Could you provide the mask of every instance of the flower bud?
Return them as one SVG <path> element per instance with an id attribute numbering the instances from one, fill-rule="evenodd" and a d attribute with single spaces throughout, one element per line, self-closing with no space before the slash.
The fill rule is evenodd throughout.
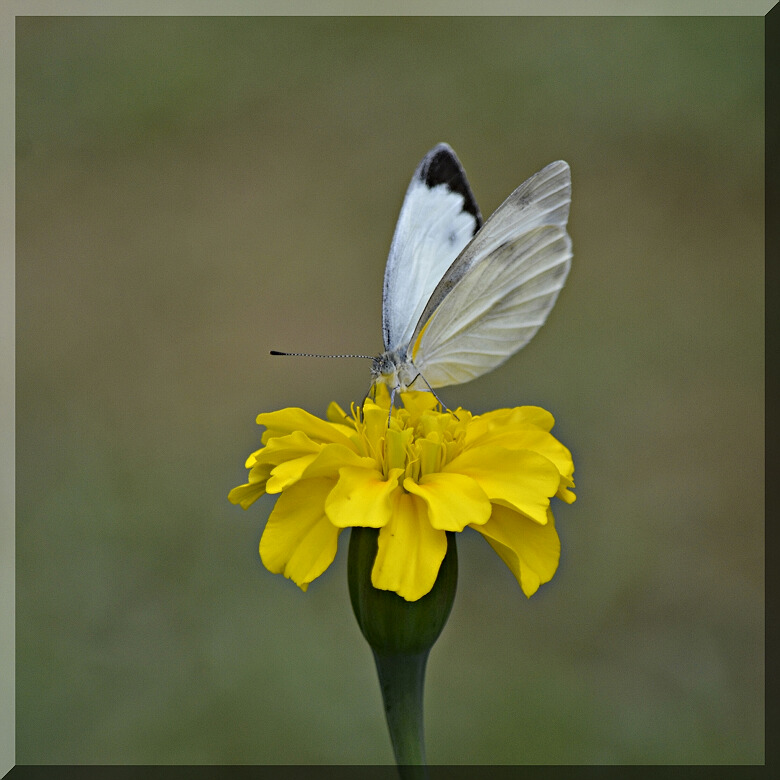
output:
<path id="1" fill-rule="evenodd" d="M 351 601 L 361 631 L 375 653 L 383 655 L 394 654 L 418 654 L 430 650 L 446 624 L 455 596 L 457 581 L 457 557 L 455 533 L 447 532 L 447 552 L 441 564 L 436 581 L 431 591 L 415 601 L 407 601 L 394 592 L 375 589 L 371 581 L 371 574 L 377 552 L 379 529 L 355 526 L 351 530 L 348 563 L 348 578 Z"/>

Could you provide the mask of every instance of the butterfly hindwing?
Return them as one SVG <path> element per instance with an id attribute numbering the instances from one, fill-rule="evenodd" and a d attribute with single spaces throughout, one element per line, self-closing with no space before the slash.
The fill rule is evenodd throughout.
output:
<path id="1" fill-rule="evenodd" d="M 566 231 L 571 192 L 569 165 L 559 160 L 548 166 L 515 190 L 490 218 L 447 270 L 431 294 L 414 331 L 409 355 L 430 386 L 439 387 L 469 381 L 498 366 L 527 343 L 546 320 L 567 277 L 572 257 L 571 241 Z"/>

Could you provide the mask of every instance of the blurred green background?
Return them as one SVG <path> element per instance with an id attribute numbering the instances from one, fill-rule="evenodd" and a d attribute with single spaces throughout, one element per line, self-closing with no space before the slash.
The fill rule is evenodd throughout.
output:
<path id="1" fill-rule="evenodd" d="M 449 623 L 430 658 L 426 697 L 427 742 L 431 763 L 752 763 L 763 762 L 763 314 L 763 20 L 759 18 L 19 18 L 17 25 L 17 763 L 386 763 L 392 760 L 372 658 L 350 611 L 345 574 L 346 534 L 334 565 L 306 593 L 262 568 L 256 547 L 272 502 L 265 498 L 246 513 L 226 502 L 229 489 L 245 480 L 244 459 L 260 442 L 255 414 L 295 404 L 322 415 L 329 401 L 360 400 L 369 382 L 366 362 L 270 358 L 268 349 L 377 353 L 381 350 L 380 301 L 384 263 L 404 190 L 419 159 L 438 140 L 457 151 L 486 217 L 523 180 L 553 159 L 566 158 L 573 170 L 573 270 L 549 321 L 532 343 L 503 367 L 475 382 L 441 391 L 445 402 L 479 412 L 505 405 L 538 404 L 554 412 L 557 434 L 575 454 L 578 501 L 554 507 L 563 549 L 558 575 L 529 601 L 485 541 L 469 531 L 461 536 L 459 594 Z"/>

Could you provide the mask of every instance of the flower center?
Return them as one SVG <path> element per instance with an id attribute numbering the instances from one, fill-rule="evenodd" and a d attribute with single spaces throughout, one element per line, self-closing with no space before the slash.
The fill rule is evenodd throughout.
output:
<path id="1" fill-rule="evenodd" d="M 352 414 L 356 431 L 366 454 L 374 458 L 386 478 L 392 469 L 403 469 L 401 480 L 408 477 L 417 482 L 425 475 L 438 472 L 462 451 L 465 445 L 467 422 L 470 416 L 459 411 L 460 420 L 450 412 L 442 412 L 431 406 L 437 403 L 428 392 L 402 394 L 405 407 L 392 409 L 389 425 L 387 409 L 370 402 L 366 403 L 362 416 Z"/>

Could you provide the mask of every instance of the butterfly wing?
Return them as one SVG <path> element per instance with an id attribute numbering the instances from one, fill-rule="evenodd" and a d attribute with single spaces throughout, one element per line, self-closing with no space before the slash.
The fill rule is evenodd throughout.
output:
<path id="1" fill-rule="evenodd" d="M 571 195 L 570 168 L 564 161 L 558 161 L 549 165 L 516 189 L 488 220 L 449 268 L 433 291 L 412 335 L 410 357 L 431 387 L 463 383 L 490 371 L 528 343 L 545 321 L 568 275 L 572 255 L 570 238 L 566 230 Z"/>
<path id="2" fill-rule="evenodd" d="M 405 196 L 391 245 L 384 278 L 383 301 L 383 332 L 385 349 L 390 350 L 409 343 L 414 329 L 426 304 L 440 279 L 482 224 L 481 216 L 461 165 L 452 149 L 447 144 L 439 144 L 427 153 L 415 171 Z"/>

